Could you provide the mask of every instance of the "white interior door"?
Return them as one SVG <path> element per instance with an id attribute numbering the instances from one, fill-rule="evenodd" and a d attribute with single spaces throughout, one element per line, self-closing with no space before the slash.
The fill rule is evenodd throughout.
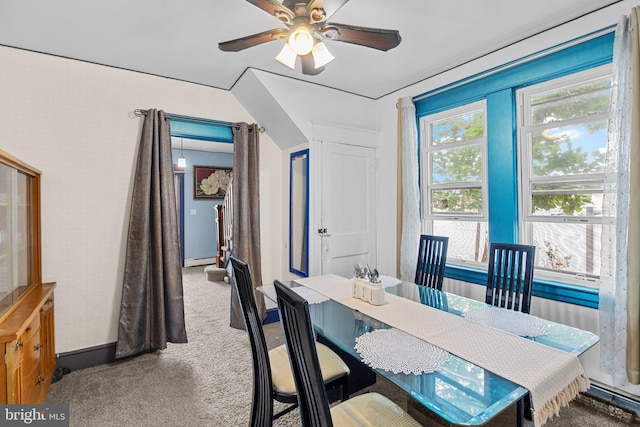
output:
<path id="1" fill-rule="evenodd" d="M 320 227 L 317 231 L 321 238 L 322 275 L 332 273 L 348 278 L 353 276 L 353 268 L 355 264 L 369 264 L 373 269 L 376 264 L 376 196 L 375 149 L 366 147 L 326 142 L 322 142 L 321 151 L 321 210 Z"/>

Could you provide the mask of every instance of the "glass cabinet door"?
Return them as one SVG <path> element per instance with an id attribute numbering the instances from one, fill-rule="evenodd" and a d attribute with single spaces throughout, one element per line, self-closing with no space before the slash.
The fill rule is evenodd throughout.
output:
<path id="1" fill-rule="evenodd" d="M 15 302 L 28 286 L 40 280 L 40 274 L 39 251 L 35 248 L 39 246 L 39 219 L 38 210 L 39 172 L 30 170 L 27 166 L 5 154 L 0 152 L 0 315 L 3 308 Z"/>
<path id="2" fill-rule="evenodd" d="M 0 299 L 13 291 L 13 264 L 11 249 L 12 209 L 10 200 L 12 175 L 15 170 L 3 164 L 0 164 Z"/>

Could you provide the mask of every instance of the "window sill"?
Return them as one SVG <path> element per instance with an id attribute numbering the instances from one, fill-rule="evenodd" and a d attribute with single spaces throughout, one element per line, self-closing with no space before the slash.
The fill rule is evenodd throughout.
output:
<path id="1" fill-rule="evenodd" d="M 590 308 L 598 309 L 599 293 L 598 289 L 589 287 L 534 278 L 532 295 L 536 297 L 573 304 Z M 485 286 L 487 279 L 487 271 L 485 270 L 457 265 L 447 264 L 445 270 L 445 277 L 451 279 L 458 280 Z"/>

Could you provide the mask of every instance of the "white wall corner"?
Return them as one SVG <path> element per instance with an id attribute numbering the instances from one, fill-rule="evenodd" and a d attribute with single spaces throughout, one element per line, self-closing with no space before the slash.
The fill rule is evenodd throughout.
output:
<path id="1" fill-rule="evenodd" d="M 340 124 L 317 121 L 313 121 L 313 141 L 323 141 L 368 147 L 373 148 L 377 148 L 379 144 L 379 131 L 375 129 L 362 128 Z"/>
<path id="2" fill-rule="evenodd" d="M 270 89 L 268 89 L 260 78 L 255 74 L 254 70 L 247 70 L 231 89 L 232 94 L 237 98 L 244 107 L 266 131 L 273 141 L 282 149 L 289 148 L 305 142 L 309 140 L 310 135 L 306 135 L 303 131 L 294 121 L 291 116 L 280 104 Z"/>

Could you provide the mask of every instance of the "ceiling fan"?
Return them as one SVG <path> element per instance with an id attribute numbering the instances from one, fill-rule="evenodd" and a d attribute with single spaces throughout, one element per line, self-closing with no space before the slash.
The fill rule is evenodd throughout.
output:
<path id="1" fill-rule="evenodd" d="M 350 0 L 283 0 L 281 4 L 278 0 L 247 0 L 247 1 L 279 19 L 288 28 L 277 28 L 237 39 L 219 43 L 219 48 L 223 51 L 237 52 L 266 42 L 288 38 L 287 42 L 275 59 L 294 70 L 298 55 L 301 59 L 302 73 L 308 75 L 316 75 L 323 71 L 325 65 L 334 59 L 324 43 L 324 39 L 360 45 L 384 51 L 394 48 L 400 44 L 401 38 L 398 31 L 385 29 L 371 28 L 327 22 L 326 21 Z"/>

